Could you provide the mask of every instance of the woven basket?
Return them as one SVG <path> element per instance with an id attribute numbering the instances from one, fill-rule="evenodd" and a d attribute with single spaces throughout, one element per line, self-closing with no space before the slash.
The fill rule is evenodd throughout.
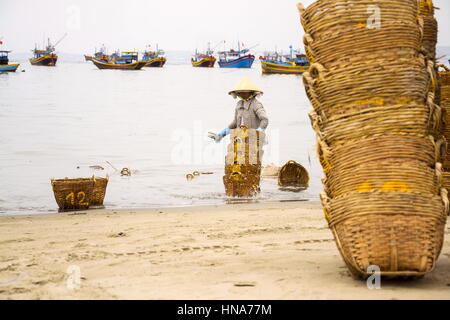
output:
<path id="1" fill-rule="evenodd" d="M 380 10 L 381 26 L 392 24 L 413 24 L 417 22 L 418 9 L 417 4 L 417 0 L 379 0 L 375 1 L 371 0 L 321 0 L 313 3 L 305 9 L 301 4 L 298 5 L 301 15 L 301 22 L 305 30 L 316 36 L 320 36 L 327 33 L 342 32 L 357 28 L 366 28 L 368 19 L 371 14 L 367 9 L 375 4 Z"/>
<path id="2" fill-rule="evenodd" d="M 366 60 L 368 56 L 377 57 L 379 52 L 385 56 L 389 55 L 391 59 L 407 56 L 412 57 L 417 55 L 417 48 L 423 45 L 420 29 L 417 24 L 412 24 L 390 25 L 384 24 L 383 27 L 377 30 L 370 30 L 365 27 L 349 29 L 347 32 L 338 32 L 330 33 L 328 37 L 307 37 L 311 34 L 307 35 L 304 41 L 310 53 L 318 61 L 328 68 L 332 69 L 349 60 L 345 53 L 351 50 L 353 59 Z M 432 30 L 432 25 L 428 27 Z M 396 39 L 395 42 L 390 39 Z M 354 43 L 358 43 L 357 47 Z"/>
<path id="3" fill-rule="evenodd" d="M 224 186 L 225 184 L 226 195 L 232 197 L 253 197 L 260 192 L 260 176 L 252 174 L 243 174 L 239 172 L 233 172 L 230 174 L 224 175 L 223 178 Z"/>
<path id="4" fill-rule="evenodd" d="M 358 277 L 368 277 L 367 268 L 371 265 L 377 265 L 381 270 L 381 274 L 387 276 L 419 276 L 433 270 L 442 247 L 446 217 L 448 210 L 448 199 L 445 204 L 442 200 L 448 198 L 424 194 L 404 192 L 385 192 L 374 191 L 355 193 L 325 201 L 324 207 L 338 247 L 352 274 Z"/>
<path id="5" fill-rule="evenodd" d="M 233 197 L 252 197 L 260 191 L 261 162 L 263 154 L 262 146 L 265 138 L 264 133 L 253 129 L 241 128 L 231 130 L 230 139 L 225 160 L 225 175 L 223 178 L 226 194 Z"/>
<path id="6" fill-rule="evenodd" d="M 374 136 L 400 134 L 410 134 L 426 136 L 431 134 L 438 136 L 440 131 L 438 126 L 441 122 L 442 113 L 441 108 L 434 106 L 432 111 L 429 106 L 421 105 L 390 105 L 392 106 L 368 107 L 363 111 L 356 111 L 345 114 L 337 114 L 325 120 L 314 112 L 310 113 L 313 128 L 320 132 L 321 137 L 326 143 L 331 144 L 342 141 L 355 140 L 365 136 Z"/>
<path id="7" fill-rule="evenodd" d="M 310 55 L 316 60 L 329 67 L 328 63 L 333 63 L 347 56 L 348 51 L 357 56 L 378 52 L 382 53 L 388 51 L 392 54 L 404 53 L 405 48 L 415 52 L 421 43 L 421 26 L 417 23 L 418 9 L 417 0 L 379 0 L 375 1 L 369 0 L 342 0 L 338 1 L 332 0 L 317 1 L 306 9 L 299 5 L 301 16 L 301 22 L 306 32 L 304 41 Z M 381 26 L 377 27 L 368 25 L 370 15 L 374 5 L 380 9 Z"/>
<path id="8" fill-rule="evenodd" d="M 91 204 L 93 206 L 103 206 L 103 203 L 109 178 L 108 175 L 106 178 L 98 177 L 95 178 L 95 184 L 92 197 Z"/>
<path id="9" fill-rule="evenodd" d="M 333 198 L 355 192 L 360 192 L 376 190 L 385 191 L 394 191 L 415 192 L 439 195 L 442 181 L 442 165 L 440 164 L 434 169 L 419 161 L 400 161 L 393 159 L 386 159 L 386 160 L 370 162 L 349 168 L 338 170 L 332 170 L 328 176 L 326 181 L 328 194 Z"/>
<path id="10" fill-rule="evenodd" d="M 388 135 L 390 136 L 369 137 L 353 141 L 347 141 L 345 144 L 337 145 L 331 148 L 318 139 L 318 154 L 327 162 L 329 169 L 338 170 L 348 169 L 358 166 L 363 166 L 371 162 L 382 161 L 387 159 L 391 159 L 399 161 L 419 161 L 434 169 L 436 162 L 442 163 L 446 153 L 446 140 L 441 140 L 435 143 L 433 137 L 427 137 L 411 135 Z"/>
<path id="11" fill-rule="evenodd" d="M 351 111 L 364 110 L 368 107 L 375 107 L 400 104 L 417 105 L 423 105 L 427 101 L 431 77 L 435 74 L 433 70 L 424 64 L 422 60 L 416 58 L 403 65 L 396 61 L 388 62 L 381 68 L 377 68 L 377 65 L 371 65 L 370 61 L 357 64 L 351 64 L 347 67 L 343 66 L 344 72 L 340 70 L 328 70 L 319 64 L 313 64 L 310 68 L 310 72 L 304 73 L 303 79 L 308 95 L 312 98 L 313 106 L 318 113 L 324 112 L 326 116 L 347 113 Z M 410 84 L 406 87 L 404 83 Z"/>
<path id="12" fill-rule="evenodd" d="M 309 176 L 307 170 L 300 164 L 292 160 L 290 160 L 281 168 L 278 177 L 278 185 L 284 187 L 292 187 L 307 188 L 309 184 Z"/>
<path id="13" fill-rule="evenodd" d="M 56 201 L 61 211 L 72 210 L 81 210 L 88 209 L 91 204 L 96 179 L 93 176 L 92 178 L 60 179 L 52 179 L 51 183 Z"/>

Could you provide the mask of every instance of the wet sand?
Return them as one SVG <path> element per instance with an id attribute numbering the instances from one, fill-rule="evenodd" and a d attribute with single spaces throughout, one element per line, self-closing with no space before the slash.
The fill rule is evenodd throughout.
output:
<path id="1" fill-rule="evenodd" d="M 79 214 L 58 214 L 0 217 L 0 299 L 437 299 L 450 299 L 450 227 L 446 228 L 446 240 L 436 270 L 422 279 L 411 281 L 382 281 L 380 290 L 368 289 L 365 282 L 351 278 L 338 252 L 326 223 L 319 202 L 272 202 L 251 204 L 161 209 L 117 210 L 92 210 Z M 80 288 L 74 280 L 78 267 L 81 273 Z"/>

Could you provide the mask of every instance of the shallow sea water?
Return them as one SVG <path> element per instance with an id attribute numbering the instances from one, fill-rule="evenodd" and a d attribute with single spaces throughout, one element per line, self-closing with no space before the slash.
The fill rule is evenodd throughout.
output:
<path id="1" fill-rule="evenodd" d="M 266 178 L 261 181 L 261 194 L 251 201 L 284 201 L 317 200 L 321 189 L 322 170 L 315 155 L 315 136 L 307 116 L 311 108 L 303 87 L 300 75 L 262 75 L 259 63 L 255 62 L 252 69 L 210 69 L 194 68 L 187 64 L 168 64 L 163 68 L 145 68 L 139 71 L 99 70 L 90 62 L 76 62 L 58 61 L 56 67 L 31 66 L 28 62 L 22 61 L 18 73 L 0 73 L 0 179 L 1 183 L 0 214 L 56 212 L 57 208 L 50 183 L 50 178 L 102 176 L 109 175 L 110 179 L 105 200 L 105 208 L 128 208 L 186 206 L 229 203 L 233 201 L 225 197 L 223 181 L 224 159 L 228 137 L 218 145 L 207 137 L 208 130 L 218 132 L 231 122 L 236 101 L 226 93 L 244 76 L 251 78 L 265 93 L 260 99 L 269 115 L 269 124 L 263 164 L 274 163 L 281 165 L 292 159 L 302 164 L 310 174 L 310 188 L 300 192 L 283 191 L 278 188 L 276 179 Z M 214 172 L 188 181 L 184 176 L 196 170 Z M 130 177 L 123 176 L 105 161 L 109 162 L 118 170 L 127 167 L 133 171 Z M 100 165 L 105 170 L 94 170 L 91 165 Z"/>

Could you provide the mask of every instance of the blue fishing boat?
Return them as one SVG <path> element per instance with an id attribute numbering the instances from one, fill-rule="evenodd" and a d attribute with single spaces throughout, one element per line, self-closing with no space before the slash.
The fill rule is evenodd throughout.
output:
<path id="1" fill-rule="evenodd" d="M 236 51 L 232 49 L 228 51 L 219 52 L 219 59 L 218 63 L 221 68 L 251 68 L 253 63 L 255 59 L 255 56 L 249 53 L 251 48 L 247 48 L 241 49 L 238 43 L 238 50 Z"/>
<path id="2" fill-rule="evenodd" d="M 265 73 L 293 74 L 301 74 L 309 70 L 310 63 L 305 55 L 297 51 L 293 52 L 292 46 L 290 46 L 290 55 L 283 55 L 276 52 L 274 53 L 269 53 L 264 56 L 259 58 L 261 62 L 262 72 Z"/>
<path id="3" fill-rule="evenodd" d="M 8 55 L 11 51 L 1 50 L 0 53 L 0 72 L 15 72 L 18 67 L 21 64 L 9 64 L 9 60 Z"/>

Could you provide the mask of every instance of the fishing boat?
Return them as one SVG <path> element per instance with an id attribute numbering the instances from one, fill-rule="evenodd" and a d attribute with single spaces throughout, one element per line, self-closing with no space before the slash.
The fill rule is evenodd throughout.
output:
<path id="1" fill-rule="evenodd" d="M 304 54 L 297 51 L 295 53 L 292 49 L 292 46 L 290 46 L 290 55 L 283 55 L 276 52 L 274 53 L 269 53 L 264 56 L 259 58 L 261 62 L 262 72 L 265 73 L 292 74 L 301 74 L 309 70 L 310 63 Z"/>
<path id="2" fill-rule="evenodd" d="M 155 51 L 149 50 L 144 51 L 143 57 L 142 60 L 146 62 L 145 67 L 163 67 L 167 60 L 164 56 L 165 52 L 157 47 L 156 45 L 156 49 Z"/>
<path id="3" fill-rule="evenodd" d="M 210 45 L 208 42 L 208 48 L 205 53 L 199 53 L 196 48 L 195 53 L 191 59 L 192 66 L 194 67 L 198 67 L 213 68 L 216 61 L 216 59 L 213 55 L 214 51 L 210 49 Z"/>
<path id="4" fill-rule="evenodd" d="M 34 50 L 32 50 L 33 54 L 33 58 L 28 59 L 32 65 L 43 66 L 55 66 L 58 58 L 58 56 L 54 53 L 56 45 L 58 45 L 63 39 L 67 34 L 66 34 L 54 45 L 50 44 L 50 40 L 48 37 L 48 43 L 45 49 L 41 50 L 38 49 L 36 44 Z"/>
<path id="5" fill-rule="evenodd" d="M 109 57 L 106 53 L 106 48 L 103 46 L 99 51 L 95 50 L 94 56 L 84 55 L 86 61 L 92 61 L 95 57 L 95 59 L 103 62 L 107 62 L 109 61 Z"/>
<path id="6" fill-rule="evenodd" d="M 138 70 L 145 66 L 148 61 L 138 60 L 138 52 L 130 51 L 120 53 L 118 51 L 111 56 L 108 62 L 103 61 L 93 58 L 92 61 L 99 69 L 108 69 L 131 70 Z"/>
<path id="7" fill-rule="evenodd" d="M 240 47 L 240 43 L 238 43 L 238 50 L 236 51 L 232 49 L 228 51 L 223 51 L 219 52 L 219 59 L 218 63 L 221 68 L 251 68 L 252 65 L 255 59 L 255 56 L 249 53 L 251 48 L 247 48 L 241 49 Z"/>
<path id="8" fill-rule="evenodd" d="M 1 50 L 0 53 L 0 72 L 15 72 L 20 64 L 9 64 L 9 59 L 8 54 L 12 51 Z M 1 40 L 0 43 L 1 45 Z"/>

